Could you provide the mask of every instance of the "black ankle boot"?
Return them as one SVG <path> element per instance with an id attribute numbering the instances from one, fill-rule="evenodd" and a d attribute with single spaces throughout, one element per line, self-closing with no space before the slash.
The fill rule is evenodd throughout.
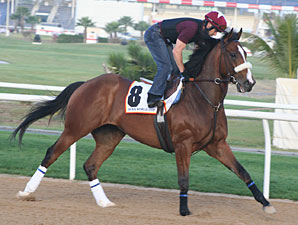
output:
<path id="1" fill-rule="evenodd" d="M 152 108 L 157 106 L 158 102 L 160 102 L 162 97 L 163 96 L 157 95 L 156 95 L 148 93 L 148 97 L 147 102 L 149 108 Z"/>

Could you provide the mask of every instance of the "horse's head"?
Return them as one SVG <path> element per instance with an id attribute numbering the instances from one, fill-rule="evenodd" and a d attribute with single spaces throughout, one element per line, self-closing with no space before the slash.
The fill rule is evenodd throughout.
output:
<path id="1" fill-rule="evenodd" d="M 239 41 L 240 37 L 242 33 L 242 29 L 237 33 L 232 30 L 224 36 L 221 40 L 221 45 L 220 68 L 220 73 L 223 77 L 230 78 L 231 82 L 237 85 L 237 90 L 242 93 L 251 91 L 256 82 L 251 72 L 251 67 L 252 67 L 250 63 L 246 61 L 247 54 L 241 45 Z"/>

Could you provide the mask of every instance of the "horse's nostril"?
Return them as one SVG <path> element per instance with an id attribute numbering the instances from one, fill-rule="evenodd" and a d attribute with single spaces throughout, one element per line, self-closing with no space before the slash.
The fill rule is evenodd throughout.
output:
<path id="1" fill-rule="evenodd" d="M 246 92 L 250 92 L 255 84 L 255 82 L 253 83 L 249 82 L 249 80 L 247 80 L 243 82 L 243 86 Z"/>

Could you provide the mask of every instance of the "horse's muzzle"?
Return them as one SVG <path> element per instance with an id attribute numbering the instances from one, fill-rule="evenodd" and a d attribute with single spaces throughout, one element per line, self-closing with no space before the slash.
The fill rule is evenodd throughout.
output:
<path id="1" fill-rule="evenodd" d="M 253 87 L 256 83 L 255 79 L 254 81 L 253 79 L 253 83 L 249 82 L 249 80 L 245 80 L 244 82 L 239 81 L 238 80 L 236 84 L 238 92 L 242 93 L 249 92 L 251 91 Z"/>

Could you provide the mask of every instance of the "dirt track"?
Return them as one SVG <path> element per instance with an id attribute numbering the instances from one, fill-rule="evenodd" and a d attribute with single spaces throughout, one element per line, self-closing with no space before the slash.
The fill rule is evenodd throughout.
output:
<path id="1" fill-rule="evenodd" d="M 241 225 L 247 224 L 262 225 L 267 225 L 298 224 L 298 202 L 282 201 L 271 201 L 279 213 L 273 215 L 265 214 L 260 205 L 250 198 L 244 198 L 217 196 L 210 196 L 195 192 L 190 192 L 190 208 L 193 214 L 184 218 L 178 215 L 178 191 L 137 188 L 123 185 L 103 184 L 105 190 L 110 199 L 117 204 L 115 207 L 107 208 L 98 208 L 86 182 L 48 179 L 44 179 L 35 195 L 38 201 L 30 202 L 24 202 L 15 198 L 17 191 L 24 189 L 25 185 L 30 178 L 5 175 L 0 175 L 0 225 L 19 224 L 25 225 L 40 224 L 46 225 L 67 224 L 105 224 L 110 225 L 119 224 L 138 224 L 142 225 L 152 224 L 156 225 L 161 224 L 166 225 L 175 224 L 180 225 L 184 224 Z"/>

